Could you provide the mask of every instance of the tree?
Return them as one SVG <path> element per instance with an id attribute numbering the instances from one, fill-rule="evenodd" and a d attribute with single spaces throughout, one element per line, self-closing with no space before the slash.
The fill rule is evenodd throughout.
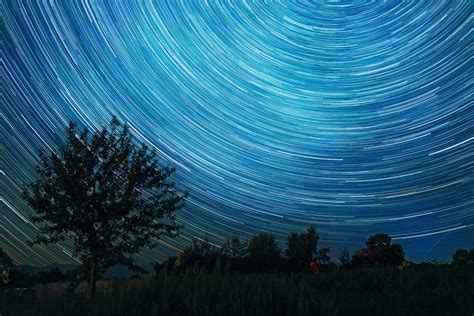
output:
<path id="1" fill-rule="evenodd" d="M 272 234 L 262 232 L 252 237 L 248 244 L 249 260 L 252 264 L 254 269 L 258 272 L 265 272 L 275 270 L 277 266 L 280 262 L 281 257 L 280 255 L 281 251 L 279 248 L 275 238 Z"/>
<path id="2" fill-rule="evenodd" d="M 0 248 L 0 275 L 2 282 L 3 286 L 9 282 L 10 278 L 10 269 L 13 265 L 13 262 L 6 252 L 5 253 L 1 247 Z"/>
<path id="3" fill-rule="evenodd" d="M 367 247 L 373 246 L 374 247 L 380 248 L 385 247 L 389 247 L 391 243 L 391 238 L 389 235 L 385 234 L 376 234 L 371 236 L 370 236 L 366 242 Z"/>
<path id="4" fill-rule="evenodd" d="M 241 242 L 240 238 L 238 236 L 234 236 L 228 240 L 222 245 L 221 250 L 221 255 L 231 259 L 241 259 L 246 256 L 248 252 L 247 247 L 247 243 L 243 242 Z"/>
<path id="5" fill-rule="evenodd" d="M 362 266 L 371 267 L 375 266 L 384 267 L 393 267 L 401 265 L 405 261 L 403 247 L 398 244 L 391 244 L 391 237 L 386 234 L 376 234 L 369 237 L 366 243 L 367 247 L 356 251 L 351 260 L 351 265 L 358 267 Z"/>
<path id="6" fill-rule="evenodd" d="M 343 248 L 340 254 L 339 259 L 340 264 L 341 268 L 346 268 L 349 266 L 350 262 L 350 254 L 347 248 Z"/>
<path id="7" fill-rule="evenodd" d="M 192 238 L 192 244 L 184 249 L 182 254 L 180 255 L 177 267 L 178 271 L 186 271 L 187 269 L 191 269 L 195 272 L 198 270 L 203 271 L 210 272 L 214 269 L 217 264 L 220 264 L 220 256 L 219 249 L 215 246 L 210 243 L 207 239 L 202 240 L 197 238 Z"/>
<path id="8" fill-rule="evenodd" d="M 146 246 L 154 247 L 153 241 L 163 236 L 175 237 L 181 227 L 175 221 L 175 212 L 182 207 L 187 194 L 181 195 L 176 192 L 174 183 L 168 180 L 175 168 L 159 167 L 156 150 L 151 150 L 144 144 L 136 146 L 133 142 L 127 125 L 122 125 L 114 116 L 109 125 L 92 134 L 86 128 L 79 132 L 75 123 L 70 123 L 66 133 L 66 142 L 59 149 L 48 156 L 41 150 L 39 154 L 41 161 L 37 168 L 38 179 L 30 183 L 23 193 L 23 197 L 35 211 L 32 222 L 39 224 L 40 230 L 35 243 L 55 243 L 71 240 L 74 250 L 73 254 L 81 259 L 83 268 L 89 271 L 90 295 L 94 294 L 96 280 L 107 268 L 121 263 L 137 270 L 133 256 Z"/>
<path id="9" fill-rule="evenodd" d="M 330 252 L 330 248 L 325 247 L 327 248 L 322 248 L 317 250 L 316 256 L 316 260 L 322 272 L 327 272 L 332 271 L 336 269 L 336 264 L 331 261 L 331 258 L 329 254 Z"/>
<path id="10" fill-rule="evenodd" d="M 318 253 L 317 248 L 319 237 L 314 228 L 310 227 L 306 233 L 298 233 L 294 232 L 289 235 L 287 241 L 287 249 L 285 252 L 286 256 L 287 256 L 290 269 L 299 272 L 309 272 L 310 268 L 310 264 L 311 260 L 316 259 Z"/>
<path id="11" fill-rule="evenodd" d="M 465 249 L 458 249 L 452 257 L 453 258 L 452 263 L 454 265 L 458 265 L 460 266 L 465 265 L 469 265 L 474 264 L 474 249 L 467 250 Z"/>

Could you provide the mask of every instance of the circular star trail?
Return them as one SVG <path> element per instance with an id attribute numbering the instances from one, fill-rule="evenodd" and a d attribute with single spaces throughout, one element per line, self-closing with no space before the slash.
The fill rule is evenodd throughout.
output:
<path id="1" fill-rule="evenodd" d="M 193 235 L 220 244 L 233 234 L 246 239 L 260 230 L 272 232 L 283 242 L 286 233 L 316 226 L 325 245 L 335 249 L 361 247 L 367 235 L 385 231 L 405 247 L 408 259 L 447 258 L 458 248 L 471 247 L 474 241 L 474 133 L 473 128 L 471 3 L 467 1 L 319 3 L 230 3 L 202 2 L 93 4 L 78 1 L 72 5 L 4 2 L 2 9 L 2 194 L 0 244 L 17 263 L 44 264 L 51 262 L 74 263 L 68 244 L 31 248 L 25 243 L 37 233 L 28 219 L 32 212 L 20 198 L 21 187 L 34 178 L 38 149 L 55 150 L 62 140 L 69 119 L 96 130 L 114 115 L 130 125 L 137 142 L 144 142 L 160 151 L 164 164 L 174 165 L 178 170 L 174 177 L 180 190 L 190 192 L 190 199 L 178 219 L 186 227 L 180 238 L 162 241 L 158 250 L 144 252 L 139 259 L 145 262 L 157 261 L 185 247 Z"/>

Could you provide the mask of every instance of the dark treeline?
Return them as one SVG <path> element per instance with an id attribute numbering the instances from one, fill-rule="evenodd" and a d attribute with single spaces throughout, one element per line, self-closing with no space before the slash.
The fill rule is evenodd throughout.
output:
<path id="1" fill-rule="evenodd" d="M 183 250 L 179 256 L 171 257 L 165 261 L 154 265 L 155 276 L 164 273 L 173 274 L 190 273 L 194 274 L 251 273 L 265 274 L 272 273 L 324 274 L 334 272 L 361 270 L 367 271 L 381 269 L 397 271 L 430 269 L 430 267 L 443 267 L 450 268 L 474 266 L 474 250 L 459 249 L 454 253 L 450 262 L 443 262 L 435 260 L 430 262 L 414 263 L 406 260 L 402 246 L 398 244 L 392 244 L 389 236 L 385 234 L 377 234 L 369 237 L 364 248 L 359 249 L 351 255 L 345 247 L 338 256 L 338 260 L 334 262 L 330 255 L 330 249 L 318 247 L 319 237 L 315 230 L 313 226 L 303 233 L 291 233 L 287 238 L 287 247 L 284 251 L 280 249 L 275 237 L 269 233 L 260 233 L 254 236 L 247 242 L 241 241 L 238 236 L 234 236 L 218 247 L 205 240 L 194 238 L 191 245 Z M 53 282 L 68 282 L 72 291 L 77 284 L 78 278 L 82 266 L 65 270 L 55 266 L 32 273 L 27 271 L 22 267 L 15 266 L 11 258 L 0 247 L 0 263 L 1 281 L 0 286 L 4 288 L 31 288 L 41 284 L 45 284 Z M 132 278 L 140 277 L 137 273 Z"/>
<path id="2" fill-rule="evenodd" d="M 314 274 L 345 270 L 383 268 L 403 270 L 409 267 L 422 267 L 440 263 L 426 263 L 416 264 L 406 260 L 402 246 L 391 242 L 391 237 L 386 234 L 376 234 L 368 238 L 365 247 L 356 251 L 351 255 L 348 250 L 344 248 L 338 257 L 337 263 L 332 260 L 329 248 L 319 247 L 319 237 L 315 229 L 312 227 L 303 233 L 292 232 L 287 238 L 286 250 L 281 250 L 274 235 L 264 232 L 255 235 L 247 242 L 242 242 L 238 236 L 232 237 L 219 247 L 214 245 L 207 241 L 194 238 L 191 245 L 185 249 L 179 256 L 170 258 L 162 263 L 155 264 L 154 268 L 156 273 L 164 271 L 174 273 L 196 272 L 215 273 L 303 273 Z M 474 249 L 469 250 L 459 249 L 454 253 L 450 266 L 474 265 Z"/>

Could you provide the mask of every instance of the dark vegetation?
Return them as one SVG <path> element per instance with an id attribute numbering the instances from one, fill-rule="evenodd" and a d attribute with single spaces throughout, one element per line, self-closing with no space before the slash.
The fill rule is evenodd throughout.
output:
<path id="1" fill-rule="evenodd" d="M 93 134 L 86 129 L 79 132 L 74 124 L 70 124 L 65 143 L 57 153 L 41 154 L 41 162 L 37 169 L 38 179 L 25 189 L 24 198 L 35 211 L 32 221 L 40 227 L 40 234 L 33 244 L 66 242 L 83 264 L 66 272 L 56 266 L 33 275 L 15 266 L 9 256 L 0 248 L 1 289 L 0 294 L 0 315 L 277 315 L 471 315 L 474 311 L 474 250 L 456 250 L 451 263 L 412 263 L 406 260 L 402 245 L 393 243 L 389 235 L 381 233 L 369 237 L 364 247 L 351 254 L 346 248 L 339 254 L 338 263 L 332 261 L 329 248 L 320 247 L 317 231 L 312 226 L 304 232 L 294 232 L 288 235 L 285 249 L 281 248 L 274 235 L 264 231 L 243 242 L 237 235 L 220 245 L 213 245 L 206 240 L 196 239 L 180 255 L 155 264 L 153 273 L 148 274 L 134 262 L 134 256 L 144 247 L 155 245 L 156 238 L 177 236 L 181 227 L 175 222 L 175 212 L 181 208 L 187 195 L 177 193 L 170 178 L 174 169 L 159 165 L 156 152 L 143 145 L 139 147 L 133 143 L 127 126 L 121 125 L 114 117 L 109 126 Z M 140 278 L 111 280 L 101 283 L 96 292 L 96 284 L 107 269 L 121 264 L 141 274 Z M 88 295 L 76 287 L 80 282 L 88 284 Z"/>
<path id="2" fill-rule="evenodd" d="M 346 270 L 317 274 L 283 274 L 279 273 L 265 274 L 216 273 L 208 274 L 191 272 L 176 274 L 161 273 L 154 277 L 141 280 L 122 280 L 110 281 L 107 291 L 98 291 L 94 297 L 70 294 L 54 295 L 39 295 L 6 291 L 0 294 L 0 312 L 4 315 L 144 315 L 421 315 L 471 315 L 474 308 L 474 270 L 466 266 L 455 267 L 442 265 L 431 265 L 422 267 L 410 267 L 401 272 L 394 269 L 368 269 Z"/>
<path id="3" fill-rule="evenodd" d="M 450 263 L 429 262 L 417 264 L 404 261 L 399 265 L 395 255 L 385 252 L 389 248 L 387 244 L 377 245 L 369 253 L 370 242 L 377 238 L 368 238 L 368 247 L 358 251 L 346 262 L 342 261 L 337 265 L 313 249 L 315 237 L 308 246 L 308 236 L 317 236 L 310 228 L 295 245 L 291 234 L 288 238 L 288 247 L 283 257 L 271 235 L 261 234 L 254 236 L 249 243 L 259 241 L 258 246 L 250 252 L 251 247 L 234 237 L 218 248 L 205 241 L 196 240 L 179 256 L 155 265 L 155 273 L 139 278 L 108 280 L 92 298 L 82 292 L 56 291 L 61 284 L 53 282 L 73 280 L 74 273 L 63 273 L 57 267 L 41 272 L 33 277 L 23 274 L 12 265 L 8 268 L 11 273 L 11 279 L 3 284 L 3 289 L 0 293 L 0 314 L 5 315 L 230 315 L 471 315 L 474 307 L 474 249 L 456 251 Z M 36 291 L 17 289 L 25 285 L 37 287 Z M 275 264 L 263 264 L 269 257 L 274 260 Z M 316 270 L 311 267 L 314 261 L 322 269 Z M 1 262 L 11 262 L 5 254 Z M 343 251 L 340 258 L 347 258 L 347 252 Z M 385 240 L 387 235 L 375 235 Z M 46 284 L 47 288 L 42 290 L 41 284 Z M 394 253 L 398 253 L 398 247 L 394 247 Z"/>
<path id="4" fill-rule="evenodd" d="M 90 294 L 93 295 L 97 278 L 109 267 L 119 264 L 125 265 L 140 272 L 140 267 L 135 264 L 133 255 L 139 252 L 143 247 L 156 245 L 152 241 L 164 236 L 175 237 L 181 227 L 174 222 L 176 212 L 183 204 L 185 197 L 176 193 L 173 182 L 169 181 L 169 176 L 174 172 L 173 168 L 165 167 L 159 168 L 156 150 L 151 150 L 143 143 L 140 148 L 134 144 L 127 125 L 122 126 L 115 116 L 107 127 L 91 135 L 88 129 L 78 131 L 74 123 L 70 123 L 66 133 L 66 143 L 56 152 L 52 152 L 49 156 L 40 151 L 41 164 L 37 166 L 38 179 L 30 184 L 23 192 L 23 197 L 36 213 L 31 219 L 33 223 L 39 224 L 40 233 L 34 243 L 54 243 L 68 241 L 73 244 L 73 255 L 79 258 L 83 264 L 76 270 L 77 282 L 88 277 L 90 286 Z"/>
<path id="5" fill-rule="evenodd" d="M 321 273 L 344 269 L 369 268 L 393 268 L 402 269 L 410 263 L 405 261 L 403 249 L 400 244 L 392 244 L 389 236 L 385 234 L 377 234 L 370 237 L 366 243 L 367 247 L 356 251 L 351 257 L 346 249 L 341 254 L 339 267 L 331 260 L 329 248 L 318 248 L 319 237 L 315 230 L 312 226 L 304 233 L 291 233 L 287 239 L 287 247 L 285 253 L 280 249 L 273 235 L 268 233 L 260 233 L 252 237 L 248 243 L 244 243 L 236 236 L 230 239 L 220 247 L 216 247 L 205 240 L 193 239 L 192 245 L 185 249 L 180 256 L 169 258 L 166 262 L 155 264 L 155 272 L 180 273 L 190 270 L 194 273 L 201 272 L 209 273 L 214 272 L 263 273 Z"/>

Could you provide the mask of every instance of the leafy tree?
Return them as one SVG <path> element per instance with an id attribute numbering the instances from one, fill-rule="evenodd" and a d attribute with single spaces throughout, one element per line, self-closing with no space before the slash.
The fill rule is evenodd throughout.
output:
<path id="1" fill-rule="evenodd" d="M 281 257 L 281 252 L 276 241 L 275 236 L 269 233 L 261 232 L 251 238 L 248 245 L 249 259 L 257 273 L 258 272 L 274 271 L 280 263 Z"/>
<path id="2" fill-rule="evenodd" d="M 391 237 L 386 234 L 376 234 L 369 237 L 366 243 L 367 247 L 356 251 L 351 260 L 351 265 L 356 267 L 365 266 L 370 267 L 374 266 L 393 267 L 401 265 L 405 261 L 403 247 L 398 244 L 391 244 Z"/>
<path id="3" fill-rule="evenodd" d="M 352 267 L 366 267 L 370 266 L 370 263 L 367 257 L 368 255 L 367 249 L 366 248 L 362 248 L 355 251 L 351 258 L 350 265 Z"/>
<path id="4" fill-rule="evenodd" d="M 329 254 L 330 252 L 330 248 L 325 247 L 325 248 L 318 249 L 316 257 L 318 261 L 319 264 L 327 264 L 331 262 L 331 259 Z"/>
<path id="5" fill-rule="evenodd" d="M 144 144 L 136 146 L 133 142 L 127 125 L 122 125 L 114 116 L 109 125 L 92 134 L 87 128 L 79 131 L 74 123 L 70 123 L 66 133 L 66 141 L 57 152 L 52 152 L 49 156 L 40 150 L 41 163 L 37 166 L 38 179 L 30 183 L 23 193 L 23 197 L 36 213 L 32 218 L 33 222 L 39 224 L 40 233 L 34 243 L 55 243 L 68 240 L 72 242 L 75 256 L 79 257 L 90 276 L 90 294 L 94 294 L 96 280 L 107 268 L 117 264 L 124 264 L 133 269 L 138 269 L 134 262 L 133 256 L 146 246 L 154 246 L 153 241 L 163 236 L 173 237 L 177 235 L 181 226 L 175 223 L 175 212 L 181 208 L 186 196 L 176 193 L 174 183 L 169 180 L 169 176 L 175 171 L 172 167 L 159 168 L 157 153 L 151 150 Z"/>
<path id="6" fill-rule="evenodd" d="M 336 268 L 336 264 L 331 261 L 331 258 L 329 254 L 330 252 L 330 248 L 325 247 L 327 248 L 322 248 L 317 250 L 316 257 L 317 262 L 322 272 L 326 272 L 335 270 Z"/>
<path id="7" fill-rule="evenodd" d="M 287 241 L 287 249 L 285 252 L 291 269 L 300 272 L 308 272 L 310 268 L 310 261 L 316 258 L 318 254 L 317 248 L 319 237 L 315 229 L 312 227 L 308 229 L 306 233 L 298 233 L 294 232 L 289 235 Z"/>
<path id="8" fill-rule="evenodd" d="M 217 247 L 213 245 L 206 239 L 202 240 L 203 239 L 193 238 L 192 240 L 192 244 L 188 247 L 183 250 L 183 255 L 187 255 L 192 254 L 200 256 L 204 256 L 213 255 L 219 253 L 219 251 Z"/>
<path id="9" fill-rule="evenodd" d="M 391 238 L 389 235 L 385 234 L 376 234 L 371 236 L 370 236 L 366 242 L 367 247 L 369 247 L 371 246 L 379 248 L 386 247 L 390 246 L 391 242 Z"/>
<path id="10" fill-rule="evenodd" d="M 234 236 L 225 242 L 222 246 L 220 251 L 222 255 L 231 259 L 239 259 L 244 258 L 247 254 L 248 252 L 247 247 L 247 243 L 241 241 L 239 237 L 238 236 Z"/>
<path id="11" fill-rule="evenodd" d="M 198 270 L 202 271 L 203 270 L 207 272 L 212 272 L 216 265 L 220 263 L 220 252 L 218 248 L 210 243 L 207 239 L 203 240 L 197 238 L 193 238 L 192 243 L 189 247 L 185 248 L 179 258 L 177 270 L 180 271 L 186 271 L 187 269 L 191 269 L 195 272 Z M 220 270 L 220 267 L 216 268 Z"/>
<path id="12" fill-rule="evenodd" d="M 469 265 L 474 264 L 474 249 L 467 250 L 463 249 L 458 249 L 452 257 L 453 258 L 452 263 L 454 265 Z"/>
<path id="13" fill-rule="evenodd" d="M 350 264 L 350 254 L 347 248 L 343 248 L 343 249 L 340 254 L 339 258 L 340 266 L 343 268 L 347 268 Z"/>

